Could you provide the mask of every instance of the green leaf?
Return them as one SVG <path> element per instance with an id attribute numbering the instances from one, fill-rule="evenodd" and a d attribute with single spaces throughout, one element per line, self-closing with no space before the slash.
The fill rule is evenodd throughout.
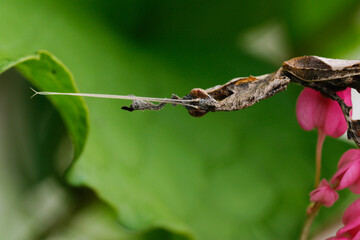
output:
<path id="1" fill-rule="evenodd" d="M 14 67 L 26 77 L 37 89 L 58 92 L 77 92 L 71 73 L 67 70 L 65 66 L 51 54 L 45 51 L 38 51 L 37 53 L 18 58 L 14 60 L 4 60 L 0 61 L 0 73 Z M 56 98 L 49 96 L 49 99 L 60 114 L 67 127 L 68 131 L 74 145 L 74 159 L 78 158 L 84 146 L 86 140 L 88 129 L 88 115 L 86 106 L 81 97 L 69 98 Z"/>

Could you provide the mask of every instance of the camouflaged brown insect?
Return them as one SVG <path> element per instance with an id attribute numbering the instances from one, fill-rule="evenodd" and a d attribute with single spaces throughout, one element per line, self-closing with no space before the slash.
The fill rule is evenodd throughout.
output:
<path id="1" fill-rule="evenodd" d="M 35 92 L 35 94 L 48 95 L 69 95 L 91 97 L 123 99 L 133 100 L 133 103 L 128 107 L 122 107 L 122 109 L 130 111 L 139 110 L 160 110 L 168 103 L 185 106 L 189 112 L 191 116 L 198 117 L 204 116 L 207 112 L 228 111 L 233 111 L 243 109 L 251 106 L 261 100 L 272 96 L 277 93 L 285 90 L 290 82 L 294 82 L 321 92 L 325 96 L 338 102 L 345 117 L 348 127 L 348 138 L 353 140 L 360 149 L 360 120 L 352 120 L 350 113 L 351 107 L 346 105 L 344 101 L 335 93 L 349 87 L 353 88 L 360 92 L 360 60 L 350 60 L 332 59 L 315 56 L 304 56 L 295 58 L 285 61 L 280 69 L 273 73 L 259 76 L 242 77 L 233 79 L 225 84 L 206 89 L 195 88 L 191 90 L 189 94 L 181 98 L 175 95 L 168 99 L 164 98 L 153 98 L 130 96 L 99 94 L 73 93 Z M 161 103 L 157 105 L 150 102 L 158 102 Z"/>

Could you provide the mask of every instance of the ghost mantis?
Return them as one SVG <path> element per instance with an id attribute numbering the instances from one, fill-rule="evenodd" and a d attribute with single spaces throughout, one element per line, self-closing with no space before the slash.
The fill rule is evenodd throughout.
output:
<path id="1" fill-rule="evenodd" d="M 243 109 L 251 106 L 259 101 L 270 97 L 277 93 L 284 91 L 290 82 L 294 82 L 303 86 L 311 88 L 320 92 L 325 96 L 338 102 L 342 110 L 348 126 L 348 138 L 353 140 L 360 149 L 360 120 L 353 120 L 350 115 L 351 107 L 346 105 L 344 101 L 335 93 L 349 87 L 360 91 L 360 60 L 350 60 L 332 59 L 315 56 L 304 56 L 291 59 L 285 62 L 276 72 L 259 76 L 254 76 L 235 78 L 224 84 L 215 86 L 207 89 L 195 88 L 190 91 L 187 95 L 181 98 L 174 94 L 169 98 L 158 98 L 102 94 L 80 93 L 38 92 L 34 90 L 34 95 L 60 95 L 120 99 L 133 100 L 132 104 L 128 107 L 125 106 L 121 108 L 128 111 L 141 110 L 160 110 L 167 104 L 182 105 L 187 109 L 191 116 L 198 117 L 204 116 L 207 112 L 232 111 Z M 153 101 L 159 103 L 154 105 Z"/>

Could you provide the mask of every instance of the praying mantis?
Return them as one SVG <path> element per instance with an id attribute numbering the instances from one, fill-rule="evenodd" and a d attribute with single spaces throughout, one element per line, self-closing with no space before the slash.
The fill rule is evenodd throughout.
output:
<path id="1" fill-rule="evenodd" d="M 360 92 L 360 60 L 351 60 L 333 59 L 315 56 L 303 56 L 294 58 L 284 62 L 276 72 L 259 76 L 252 76 L 235 78 L 224 84 L 215 86 L 207 89 L 195 88 L 190 91 L 187 95 L 181 98 L 174 94 L 169 98 L 156 98 L 132 96 L 102 94 L 78 93 L 40 92 L 34 91 L 36 95 L 58 95 L 92 97 L 134 100 L 129 107 L 125 106 L 121 108 L 128 111 L 141 110 L 159 110 L 169 103 L 175 105 L 182 105 L 187 109 L 191 116 L 198 117 L 204 116 L 207 112 L 232 111 L 243 109 L 249 107 L 263 99 L 265 99 L 285 90 L 290 82 L 293 82 L 318 91 L 327 97 L 338 102 L 346 120 L 348 127 L 347 135 L 349 139 L 353 140 L 360 149 L 360 120 L 353 120 L 350 115 L 351 106 L 347 106 L 345 102 L 335 93 L 348 87 L 353 88 Z M 154 105 L 153 101 L 159 103 Z"/>

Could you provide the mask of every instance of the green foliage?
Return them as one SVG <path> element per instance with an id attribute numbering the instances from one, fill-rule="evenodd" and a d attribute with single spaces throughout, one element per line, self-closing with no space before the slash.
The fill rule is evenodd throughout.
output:
<path id="1" fill-rule="evenodd" d="M 243 111 L 226 113 L 211 113 L 201 119 L 191 118 L 183 108 L 169 106 L 159 112 L 124 112 L 119 107 L 130 103 L 123 101 L 54 96 L 48 98 L 64 122 L 47 122 L 55 129 L 65 125 L 74 146 L 74 161 L 67 173 L 65 182 L 61 171 L 46 171 L 44 180 L 56 175 L 56 184 L 70 198 L 68 212 L 77 201 L 86 206 L 66 223 L 46 234 L 50 237 L 77 240 L 85 225 L 94 232 L 99 225 L 99 234 L 92 234 L 93 239 L 295 239 L 299 234 L 313 181 L 316 134 L 303 132 L 297 124 L 294 112 L 297 96 L 301 88 L 292 84 L 288 90 Z M 324 4 L 311 1 L 205 1 L 199 2 L 189 1 L 173 2 L 161 1 L 46 1 L 4 0 L 0 9 L 0 28 L 4 34 L 0 39 L 0 72 L 13 67 L 38 89 L 46 91 L 76 92 L 72 76 L 64 66 L 50 54 L 42 51 L 32 54 L 40 49 L 49 51 L 61 60 L 73 74 L 80 92 L 118 94 L 133 94 L 141 96 L 168 97 L 173 93 L 183 96 L 194 87 L 206 88 L 225 82 L 234 77 L 263 74 L 276 70 L 284 59 L 275 59 L 271 62 L 259 55 L 254 55 L 242 41 L 244 36 L 251 35 L 257 27 L 272 23 L 278 27 L 288 47 L 287 52 L 282 52 L 284 58 L 296 55 L 313 54 L 339 58 L 349 56 L 356 58 L 359 37 L 357 1 L 331 1 L 326 11 L 319 11 Z M 324 164 L 333 166 L 348 144 L 329 139 L 325 143 Z M 68 148 L 63 148 L 60 140 L 55 143 L 47 164 L 55 165 L 67 160 Z M 85 186 L 93 190 L 100 199 L 111 207 L 105 206 L 92 195 L 92 204 L 86 205 L 86 198 L 82 197 L 68 183 L 74 186 Z M 20 196 L 23 188 L 13 183 L 16 193 L 0 193 L 0 200 Z M 64 138 L 60 135 L 44 136 L 45 145 L 35 150 L 41 155 L 47 147 L 46 140 Z M 1 143 L 12 134 L 8 133 L 0 139 L 0 157 L 6 163 L 10 158 L 2 152 Z M 44 96 L 27 99 L 29 92 L 20 92 L 30 106 Z M 269 39 L 270 47 L 259 45 L 254 47 L 272 52 L 273 37 Z M 15 211 L 20 216 L 17 224 L 21 224 L 25 209 L 20 208 Z M 334 170 L 325 166 L 323 176 L 330 177 Z M 335 214 L 336 209 L 324 209 L 329 219 Z M 27 142 L 39 143 L 38 138 L 29 136 Z M 38 122 L 44 117 L 33 112 L 33 116 Z M 30 229 L 41 229 L 39 222 L 35 222 Z M 46 192 L 43 198 L 50 198 L 52 192 Z M 344 16 L 339 24 L 335 24 L 339 16 Z M 344 46 L 340 43 L 349 41 L 353 44 Z M 339 32 L 347 35 L 346 39 L 339 36 Z M 42 165 L 34 161 L 36 168 Z M 33 188 L 27 190 L 31 196 Z M 351 23 L 343 26 L 342 21 Z M 21 136 L 27 133 L 16 133 Z"/>
<path id="2" fill-rule="evenodd" d="M 3 60 L 0 64 L 0 73 L 14 67 L 28 80 L 41 91 L 42 90 L 57 92 L 77 92 L 72 76 L 65 66 L 50 54 L 44 51 L 40 51 L 35 54 L 30 55 L 13 60 Z M 84 102 L 80 97 L 68 98 L 59 98 L 49 97 L 50 100 L 63 119 L 65 123 L 74 145 L 74 159 L 76 159 L 80 154 L 86 139 L 88 128 L 88 121 L 87 110 Z"/>

